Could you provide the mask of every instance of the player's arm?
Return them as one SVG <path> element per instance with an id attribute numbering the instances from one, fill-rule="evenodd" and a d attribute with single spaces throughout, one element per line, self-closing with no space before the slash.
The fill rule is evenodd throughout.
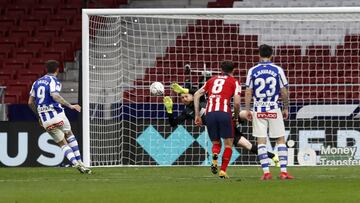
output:
<path id="1" fill-rule="evenodd" d="M 172 114 L 167 113 L 168 118 L 169 120 L 169 124 L 170 122 L 171 127 L 177 127 L 177 125 L 183 124 L 187 118 L 186 113 L 183 111 L 180 115 L 175 118 L 174 119 L 174 115 L 171 113 Z"/>
<path id="2" fill-rule="evenodd" d="M 53 92 L 50 94 L 51 96 L 54 100 L 55 101 L 61 104 L 62 105 L 74 110 L 78 111 L 79 113 L 81 110 L 81 106 L 77 104 L 73 105 L 71 104 L 67 101 L 57 92 Z"/>
<path id="3" fill-rule="evenodd" d="M 238 81 L 235 81 L 235 85 L 234 98 L 234 114 L 233 118 L 234 118 L 236 123 L 238 123 L 239 113 L 240 113 L 240 109 L 241 97 L 240 99 L 241 91 L 241 87 Z"/>
<path id="4" fill-rule="evenodd" d="M 246 117 L 248 121 L 251 121 L 252 119 L 251 106 L 251 102 L 253 95 L 253 83 L 252 74 L 252 70 L 251 68 L 248 72 L 246 80 L 245 100 L 245 105 Z"/>
<path id="5" fill-rule="evenodd" d="M 35 102 L 35 97 L 34 84 L 33 84 L 30 91 L 30 95 L 28 101 L 28 105 L 32 111 L 33 111 L 38 119 L 39 119 L 39 117 Z"/>
<path id="6" fill-rule="evenodd" d="M 288 117 L 289 100 L 288 93 L 288 89 L 286 87 L 282 87 L 284 88 L 281 88 L 281 95 L 283 106 L 283 115 L 284 119 L 287 119 Z"/>
<path id="7" fill-rule="evenodd" d="M 202 125 L 202 120 L 200 114 L 200 107 L 199 109 L 200 103 L 200 97 L 204 95 L 205 93 L 204 84 L 204 86 L 197 91 L 195 92 L 194 96 L 194 100 L 195 116 L 195 124 L 200 125 L 198 126 Z"/>
<path id="8" fill-rule="evenodd" d="M 56 81 L 52 79 L 49 85 L 50 92 L 50 96 L 54 99 L 53 100 L 60 104 L 69 108 L 73 110 L 75 110 L 79 112 L 81 111 L 81 106 L 77 104 L 73 105 L 72 105 L 63 98 L 59 93 L 61 90 L 61 86 L 60 82 Z"/>
<path id="9" fill-rule="evenodd" d="M 174 118 L 173 111 L 173 104 L 172 100 L 169 96 L 165 96 L 167 97 L 164 97 L 163 102 L 166 110 L 166 114 L 168 118 L 169 122 L 171 126 L 172 127 L 176 127 L 178 125 L 183 123 L 187 118 L 185 111 L 182 112 L 178 117 Z"/>
<path id="10" fill-rule="evenodd" d="M 284 72 L 283 69 L 280 69 L 279 73 L 280 81 L 280 92 L 283 105 L 283 109 L 282 111 L 284 120 L 288 118 L 289 99 L 288 88 L 288 82 Z"/>
<path id="11" fill-rule="evenodd" d="M 251 88 L 246 88 L 245 93 L 245 105 L 246 117 L 248 121 L 252 120 L 251 107 L 251 102 L 253 95 L 253 89 Z"/>
<path id="12" fill-rule="evenodd" d="M 234 117 L 236 122 L 238 122 L 239 115 L 240 111 L 241 100 L 240 95 L 234 95 Z"/>
<path id="13" fill-rule="evenodd" d="M 246 88 L 245 93 L 245 109 L 246 111 L 250 111 L 251 109 L 251 102 L 253 94 L 253 89 L 251 88 Z"/>
<path id="14" fill-rule="evenodd" d="M 171 89 L 175 92 L 179 94 L 184 94 L 191 93 L 190 90 L 190 89 L 182 87 L 182 86 L 177 83 L 172 83 L 171 85 Z"/>
<path id="15" fill-rule="evenodd" d="M 28 105 L 30 108 L 35 114 L 38 119 L 39 117 L 38 113 L 35 102 L 35 97 L 31 96 L 29 96 L 28 103 Z"/>

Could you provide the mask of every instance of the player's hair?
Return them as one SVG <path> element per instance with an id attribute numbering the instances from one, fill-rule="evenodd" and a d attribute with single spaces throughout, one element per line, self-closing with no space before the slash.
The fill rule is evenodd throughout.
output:
<path id="1" fill-rule="evenodd" d="M 45 62 L 45 66 L 47 70 L 47 73 L 55 73 L 59 67 L 59 62 L 55 60 L 49 60 Z"/>
<path id="2" fill-rule="evenodd" d="M 259 51 L 260 57 L 265 58 L 270 58 L 272 56 L 273 52 L 273 51 L 272 47 L 266 44 L 262 44 L 261 46 L 260 44 Z"/>
<path id="3" fill-rule="evenodd" d="M 233 71 L 234 67 L 233 63 L 230 61 L 223 61 L 220 66 L 221 66 L 222 71 L 225 73 L 231 73 Z"/>

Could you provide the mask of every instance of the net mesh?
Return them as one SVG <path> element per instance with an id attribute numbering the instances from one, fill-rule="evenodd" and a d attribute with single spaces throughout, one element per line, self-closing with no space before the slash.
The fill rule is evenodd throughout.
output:
<path id="1" fill-rule="evenodd" d="M 360 150 L 352 154 L 340 150 L 344 147 L 355 148 L 360 144 L 359 121 L 359 93 L 360 31 L 359 14 L 315 14 L 311 15 L 289 14 L 270 15 L 184 15 L 90 16 L 90 59 L 90 88 L 90 109 L 90 153 L 91 165 L 208 165 L 211 152 L 211 146 L 204 128 L 195 127 L 191 120 L 175 128 L 171 128 L 167 119 L 161 97 L 151 96 L 148 89 L 152 82 L 158 81 L 165 85 L 165 95 L 171 96 L 174 102 L 174 114 L 179 115 L 184 107 L 176 94 L 170 91 L 169 86 L 173 81 L 185 86 L 191 83 L 194 87 L 213 71 L 219 71 L 219 63 L 224 60 L 233 61 L 237 70 L 235 76 L 244 84 L 247 70 L 258 62 L 258 45 L 265 43 L 271 45 L 274 49 L 273 62 L 284 68 L 290 84 L 290 119 L 286 122 L 287 138 L 289 149 L 289 164 L 347 164 L 342 161 L 360 159 Z M 230 164 L 242 165 L 258 164 L 256 156 L 244 149 L 236 147 Z M 245 123 L 242 127 L 246 137 L 254 144 L 254 139 L 251 135 L 251 123 Z M 277 149 L 272 140 L 268 145 L 269 152 Z"/>

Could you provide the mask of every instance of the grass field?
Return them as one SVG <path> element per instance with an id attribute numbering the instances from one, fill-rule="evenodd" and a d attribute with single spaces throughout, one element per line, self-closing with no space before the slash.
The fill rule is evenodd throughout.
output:
<path id="1" fill-rule="evenodd" d="M 311 202 L 325 202 L 360 203 L 360 166 L 356 167 L 297 167 L 289 169 L 296 179 L 289 181 L 282 181 L 276 178 L 266 182 L 260 181 L 261 169 L 257 167 L 230 167 L 227 172 L 232 178 L 224 180 L 212 175 L 208 167 L 162 167 L 140 168 L 94 168 L 92 175 L 79 174 L 74 168 L 0 168 L 0 203 L 7 203 L 40 202 L 49 203 L 59 202 L 66 203 L 119 202 L 140 203 L 144 202 L 169 203 L 180 203 L 204 202 L 208 203 L 233 202 L 264 202 L 291 203 L 300 202 L 304 203 Z M 273 176 L 278 176 L 278 169 L 272 168 Z"/>

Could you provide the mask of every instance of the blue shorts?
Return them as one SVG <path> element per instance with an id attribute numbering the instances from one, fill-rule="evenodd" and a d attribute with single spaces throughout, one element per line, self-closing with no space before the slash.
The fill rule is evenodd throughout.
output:
<path id="1" fill-rule="evenodd" d="M 209 136 L 211 141 L 219 141 L 221 137 L 222 138 L 224 139 L 229 138 L 233 138 L 234 136 L 234 127 L 231 113 L 230 113 L 218 111 L 214 112 L 208 112 L 206 115 L 206 124 Z"/>

